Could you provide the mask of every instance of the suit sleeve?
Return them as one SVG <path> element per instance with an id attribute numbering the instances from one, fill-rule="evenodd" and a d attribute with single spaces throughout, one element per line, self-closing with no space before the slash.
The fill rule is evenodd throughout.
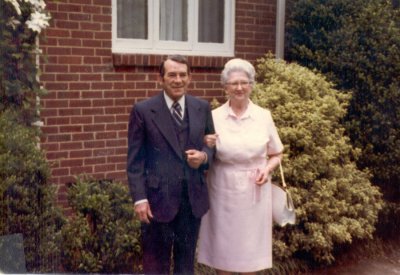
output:
<path id="1" fill-rule="evenodd" d="M 127 166 L 127 170 L 128 182 L 130 193 L 134 202 L 140 200 L 147 199 L 145 187 L 145 177 L 144 172 L 146 151 L 144 142 L 145 138 L 144 123 L 142 117 L 142 115 L 136 107 L 133 107 L 130 117 L 128 131 L 128 143 Z"/>
<path id="2" fill-rule="evenodd" d="M 212 134 L 216 133 L 215 132 L 213 120 L 211 110 L 211 108 L 209 104 L 207 104 L 207 111 L 206 122 L 205 135 Z M 203 165 L 203 169 L 208 169 L 209 166 L 212 165 L 213 160 L 215 152 L 215 148 L 210 148 L 204 144 L 203 148 L 202 149 L 207 155 L 208 160 L 206 164 Z"/>

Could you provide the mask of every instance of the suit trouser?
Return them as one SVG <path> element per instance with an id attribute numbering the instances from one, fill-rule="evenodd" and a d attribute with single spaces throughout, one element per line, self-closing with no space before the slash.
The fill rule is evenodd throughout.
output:
<path id="1" fill-rule="evenodd" d="M 163 223 L 153 221 L 149 224 L 142 224 L 143 267 L 145 274 L 169 274 L 171 261 L 171 251 L 173 251 L 174 269 L 174 274 L 194 274 L 194 262 L 196 246 L 200 224 L 200 219 L 193 216 L 188 198 L 187 185 L 185 181 L 182 193 L 182 199 L 179 210 L 176 216 L 171 222 Z"/>

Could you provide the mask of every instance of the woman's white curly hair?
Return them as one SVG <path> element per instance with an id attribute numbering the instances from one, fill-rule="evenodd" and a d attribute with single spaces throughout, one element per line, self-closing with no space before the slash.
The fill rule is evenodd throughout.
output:
<path id="1" fill-rule="evenodd" d="M 221 81 L 224 86 L 227 82 L 231 73 L 234 72 L 245 72 L 248 77 L 250 82 L 254 84 L 255 78 L 255 69 L 253 65 L 248 61 L 243 59 L 238 58 L 234 58 L 234 59 L 229 60 L 225 65 L 223 70 L 221 74 Z"/>

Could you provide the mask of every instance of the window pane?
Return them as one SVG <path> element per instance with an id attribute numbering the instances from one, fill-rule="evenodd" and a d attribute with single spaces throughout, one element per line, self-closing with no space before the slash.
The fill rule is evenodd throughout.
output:
<path id="1" fill-rule="evenodd" d="M 199 42 L 222 43 L 224 42 L 224 0 L 199 0 L 199 35 L 198 40 Z"/>
<path id="2" fill-rule="evenodd" d="M 119 38 L 148 39 L 148 20 L 147 16 L 148 12 L 147 0 L 117 0 L 117 37 Z"/>
<path id="3" fill-rule="evenodd" d="M 160 40 L 186 41 L 188 40 L 188 23 L 187 18 L 188 10 L 188 5 L 187 0 L 161 0 L 160 3 Z"/>

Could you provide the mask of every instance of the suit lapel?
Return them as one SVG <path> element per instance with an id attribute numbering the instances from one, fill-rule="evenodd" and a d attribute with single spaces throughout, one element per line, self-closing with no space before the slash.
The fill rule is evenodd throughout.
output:
<path id="1" fill-rule="evenodd" d="M 183 157 L 174 128 L 174 126 L 170 111 L 167 106 L 162 92 L 158 95 L 156 99 L 156 103 L 153 110 L 154 116 L 153 120 L 162 134 L 171 146 L 177 155 L 182 159 Z"/>
<path id="2" fill-rule="evenodd" d="M 200 131 L 202 129 L 201 125 L 202 121 L 201 122 L 199 118 L 202 116 L 200 114 L 201 110 L 200 106 L 192 97 L 188 96 L 186 96 L 187 112 L 188 110 L 189 116 L 189 127 L 190 131 L 189 136 L 189 143 L 193 145 L 198 145 L 194 142 L 198 139 L 195 137 L 197 137 L 201 134 Z"/>

